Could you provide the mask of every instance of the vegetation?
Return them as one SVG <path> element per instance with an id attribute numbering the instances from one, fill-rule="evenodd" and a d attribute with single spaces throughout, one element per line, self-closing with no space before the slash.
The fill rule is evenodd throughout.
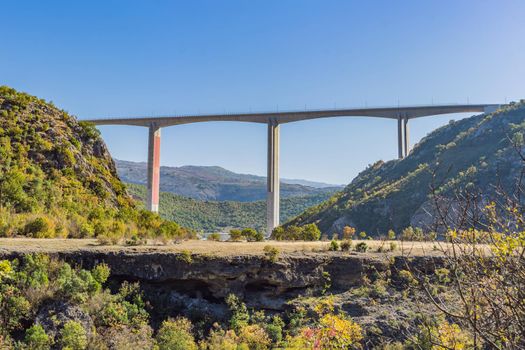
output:
<path id="1" fill-rule="evenodd" d="M 192 237 L 196 234 L 172 222 L 168 222 L 144 210 L 136 210 L 134 202 L 117 176 L 115 167 L 97 130 L 92 126 L 81 122 L 77 122 L 75 118 L 40 99 L 2 86 L 0 92 L 0 237 L 12 237 L 20 235 L 38 238 L 65 237 L 76 238 L 99 237 L 103 242 L 111 243 L 126 237 L 163 237 L 167 239 Z"/>
<path id="2" fill-rule="evenodd" d="M 148 305 L 144 300 L 138 284 L 123 282 L 115 294 L 104 288 L 111 271 L 104 265 L 99 265 L 91 270 L 79 269 L 45 255 L 27 255 L 21 260 L 0 260 L 0 316 L 0 348 L 5 349 L 48 349 L 56 347 L 64 349 L 121 349 L 126 348 L 183 350 L 212 349 L 308 349 L 327 348 L 334 344 L 342 348 L 360 348 L 364 334 L 360 326 L 342 312 L 336 312 L 331 301 L 319 303 L 315 308 L 315 314 L 306 319 L 301 313 L 288 315 L 286 323 L 279 315 L 268 316 L 262 311 L 249 310 L 237 296 L 229 295 L 225 301 L 230 311 L 230 319 L 224 323 L 215 322 L 210 330 L 203 329 L 184 317 L 169 318 L 164 320 L 157 330 L 151 329 Z M 50 315 L 54 315 L 51 322 L 44 321 Z"/>
<path id="3" fill-rule="evenodd" d="M 159 212 L 161 217 L 167 220 L 172 220 L 194 230 L 207 232 L 235 228 L 251 227 L 259 231 L 266 231 L 266 201 L 245 202 L 227 201 L 201 201 L 166 192 L 161 192 Z M 299 214 L 307 208 L 317 205 L 330 197 L 331 193 L 326 192 L 307 196 L 285 198 L 281 199 L 280 216 L 285 222 Z M 146 195 L 146 189 L 144 185 L 126 184 L 131 195 L 139 201 L 138 205 L 142 208 Z"/>
<path id="4" fill-rule="evenodd" d="M 426 230 L 433 221 L 432 213 L 428 213 L 428 206 L 431 202 L 428 190 L 434 181 L 437 193 L 450 196 L 457 186 L 462 188 L 475 187 L 486 189 L 486 195 L 494 194 L 495 185 L 499 185 L 508 190 L 513 186 L 515 177 L 521 168 L 520 159 L 516 154 L 513 142 L 523 138 L 525 131 L 525 99 L 517 103 L 512 103 L 490 114 L 482 114 L 451 123 L 432 132 L 415 145 L 410 155 L 402 160 L 378 161 L 359 174 L 346 188 L 321 204 L 306 210 L 296 218 L 290 221 L 287 225 L 300 226 L 310 223 L 316 223 L 323 233 L 331 234 L 336 231 L 345 238 L 351 238 L 352 234 L 344 234 L 344 225 L 352 226 L 358 231 L 364 231 L 373 236 L 386 236 L 391 229 L 398 233 L 413 224 Z"/>
<path id="5" fill-rule="evenodd" d="M 292 225 L 288 226 L 280 226 L 276 228 L 272 231 L 271 238 L 277 240 L 289 240 L 293 241 L 296 240 L 313 241 L 321 239 L 321 233 L 316 224 L 308 224 L 301 227 Z"/>

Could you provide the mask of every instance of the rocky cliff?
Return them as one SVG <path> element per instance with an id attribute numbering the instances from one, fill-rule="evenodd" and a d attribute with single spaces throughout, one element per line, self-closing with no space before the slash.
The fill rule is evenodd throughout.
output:
<path id="1" fill-rule="evenodd" d="M 399 271 L 406 268 L 406 263 L 432 271 L 441 264 L 441 256 L 419 256 L 409 260 L 401 256 L 387 256 L 383 254 L 375 254 L 331 252 L 302 252 L 281 254 L 277 260 L 271 261 L 260 255 L 213 256 L 202 254 L 185 255 L 180 253 L 152 251 L 106 251 L 88 250 L 52 252 L 48 254 L 84 268 L 91 268 L 100 263 L 106 263 L 111 269 L 110 284 L 117 286 L 124 281 L 139 281 L 147 301 L 152 305 L 153 322 L 182 314 L 195 320 L 225 320 L 229 315 L 224 299 L 230 294 L 238 295 L 250 308 L 266 310 L 271 313 L 283 313 L 305 303 L 310 298 L 330 294 L 337 296 L 337 307 L 344 310 L 354 317 L 360 317 L 366 322 L 376 322 L 377 313 L 383 306 L 369 304 L 366 298 L 358 298 L 351 292 L 382 278 L 396 280 Z M 8 250 L 0 253 L 0 260 L 20 257 L 23 253 Z M 400 317 L 396 312 L 409 312 L 403 308 L 391 314 L 395 318 Z M 385 299 L 386 304 L 393 302 Z"/>

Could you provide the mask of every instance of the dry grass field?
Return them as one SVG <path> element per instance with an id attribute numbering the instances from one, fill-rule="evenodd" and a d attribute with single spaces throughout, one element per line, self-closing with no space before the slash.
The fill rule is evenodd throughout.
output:
<path id="1" fill-rule="evenodd" d="M 133 253 L 150 253 L 157 252 L 176 253 L 185 250 L 195 254 L 201 254 L 219 256 L 262 255 L 264 247 L 268 245 L 274 246 L 284 253 L 293 253 L 327 251 L 331 242 L 324 241 L 306 242 L 302 241 L 290 242 L 276 241 L 254 242 L 219 242 L 200 240 L 189 240 L 176 243 L 162 244 L 154 242 L 149 242 L 145 245 L 136 246 L 116 245 L 102 245 L 95 239 L 42 239 L 20 238 L 0 238 L 0 253 L 19 252 L 35 252 L 50 253 L 64 251 L 86 251 L 113 252 L 117 251 Z M 357 253 L 352 250 L 354 254 L 384 255 L 386 250 L 389 255 L 410 255 L 414 256 L 431 255 L 439 255 L 442 250 L 447 248 L 446 243 L 438 242 L 408 242 L 394 241 L 395 249 L 390 252 L 391 241 L 365 240 L 367 241 L 353 241 L 353 247 L 360 242 L 366 242 L 369 248 L 367 253 Z"/>

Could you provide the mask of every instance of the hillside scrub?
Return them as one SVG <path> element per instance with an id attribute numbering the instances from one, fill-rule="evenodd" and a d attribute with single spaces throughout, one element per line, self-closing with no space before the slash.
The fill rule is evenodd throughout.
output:
<path id="1" fill-rule="evenodd" d="M 105 237 L 109 239 L 134 236 L 147 237 L 167 236 L 171 238 L 192 237 L 193 233 L 144 210 L 136 209 L 134 200 L 129 196 L 123 183 L 118 178 L 114 164 L 97 129 L 87 123 L 79 122 L 67 113 L 40 99 L 2 85 L 0 89 L 0 237 L 14 237 L 19 235 L 38 238 L 64 237 L 73 238 Z"/>
<path id="2" fill-rule="evenodd" d="M 266 231 L 266 201 L 245 202 L 229 201 L 202 201 L 167 192 L 161 192 L 159 212 L 162 217 L 167 220 L 173 220 L 186 227 L 199 231 L 213 232 L 232 227 L 237 228 L 251 227 L 259 231 Z M 321 193 L 306 196 L 281 198 L 280 216 L 284 222 L 291 219 L 305 210 L 322 202 L 330 197 L 331 193 Z M 139 201 L 138 206 L 142 207 L 146 197 L 146 186 L 128 183 L 126 186 L 130 194 Z"/>
<path id="3" fill-rule="evenodd" d="M 412 292 L 415 278 L 408 270 L 400 274 L 405 282 L 392 281 L 387 274 L 377 274 L 371 279 L 363 279 L 361 285 L 339 294 L 331 294 L 328 288 L 324 297 L 300 297 L 290 301 L 285 311 L 276 313 L 248 308 L 240 296 L 230 294 L 223 301 L 227 308 L 226 319 L 194 318 L 179 314 L 167 314 L 161 310 L 155 310 L 138 283 L 131 283 L 117 279 L 118 283 L 110 283 L 111 271 L 103 263 L 90 270 L 81 269 L 45 255 L 30 254 L 18 259 L 0 260 L 0 349 L 49 349 L 54 348 L 93 349 L 288 349 L 358 349 L 382 349 L 395 342 L 399 348 L 416 349 L 432 349 L 429 342 L 438 339 L 446 344 L 456 344 L 458 349 L 473 343 L 472 333 L 455 323 L 414 308 L 410 304 L 419 297 L 416 291 Z M 356 318 L 350 317 L 340 301 L 344 295 L 349 299 L 372 307 L 371 314 Z M 447 290 L 451 283 L 444 269 L 435 273 L 439 278 L 430 276 L 439 290 L 436 295 L 450 297 Z M 268 263 L 278 263 L 278 250 L 267 245 Z M 380 316 L 382 304 L 389 310 L 395 305 L 394 315 L 400 313 L 402 318 Z M 164 317 L 153 322 L 152 315 L 156 312 Z M 428 327 L 422 327 L 421 319 L 429 320 Z"/>
<path id="4" fill-rule="evenodd" d="M 509 191 L 514 184 L 515 175 L 521 171 L 521 158 L 516 154 L 513 141 L 522 139 L 525 132 L 525 100 L 504 106 L 491 114 L 482 114 L 450 123 L 433 131 L 416 144 L 410 154 L 403 159 L 376 162 L 360 173 L 345 189 L 319 205 L 309 208 L 286 225 L 303 226 L 310 223 L 316 223 L 322 232 L 330 235 L 335 232 L 344 237 L 344 226 L 355 228 L 357 232 L 364 231 L 373 237 L 386 236 L 389 229 L 399 233 L 409 226 L 420 227 L 425 231 L 429 230 L 434 218 L 429 209 L 431 205 L 430 188 L 433 181 L 437 187 L 436 192 L 446 196 L 451 196 L 457 187 L 465 189 L 473 186 L 485 189 L 485 195 L 493 195 L 497 185 Z"/>

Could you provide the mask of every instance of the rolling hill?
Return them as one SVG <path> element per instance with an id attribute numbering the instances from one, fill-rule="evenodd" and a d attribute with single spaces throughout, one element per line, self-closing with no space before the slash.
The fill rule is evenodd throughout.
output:
<path id="1" fill-rule="evenodd" d="M 251 227 L 260 230 L 264 230 L 266 226 L 266 201 L 247 202 L 225 201 L 203 201 L 185 197 L 168 192 L 161 192 L 159 213 L 163 218 L 174 221 L 186 227 L 207 232 L 224 230 L 230 228 L 240 228 Z M 289 220 L 305 210 L 322 202 L 332 195 L 329 193 L 321 193 L 307 196 L 286 198 L 281 200 L 280 214 L 283 221 Z M 146 189 L 144 185 L 128 184 L 128 191 L 135 198 L 143 204 L 146 196 Z"/>
<path id="2" fill-rule="evenodd" d="M 161 166 L 161 191 L 174 193 L 183 196 L 199 200 L 251 202 L 266 199 L 266 177 L 244 174 L 239 174 L 217 166 L 189 166 L 175 167 Z M 282 198 L 295 197 L 300 197 L 333 193 L 343 188 L 341 186 L 303 180 L 281 179 L 281 194 Z M 119 176 L 124 182 L 145 185 L 147 181 L 147 164 L 142 162 L 135 162 L 115 160 Z"/>
<path id="3" fill-rule="evenodd" d="M 434 177 L 438 192 L 450 195 L 455 188 L 477 187 L 489 195 L 497 184 L 509 190 L 523 167 L 523 163 L 516 149 L 515 144 L 523 150 L 523 135 L 525 131 L 525 99 L 520 102 L 508 105 L 491 114 L 481 114 L 455 122 L 451 122 L 429 134 L 418 143 L 408 157 L 400 160 L 378 161 L 363 171 L 343 190 L 318 206 L 310 208 L 287 224 L 302 225 L 315 222 L 324 233 L 340 232 L 346 224 L 373 235 L 385 234 L 390 228 L 398 232 L 408 226 L 426 227 L 431 219 L 427 210 L 430 204 L 430 188 Z"/>

